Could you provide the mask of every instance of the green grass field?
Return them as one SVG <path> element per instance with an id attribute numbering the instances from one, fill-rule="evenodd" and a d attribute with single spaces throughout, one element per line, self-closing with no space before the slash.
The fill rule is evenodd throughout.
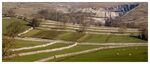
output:
<path id="1" fill-rule="evenodd" d="M 57 39 L 69 41 L 76 41 L 82 37 L 83 35 L 84 37 L 84 34 L 75 32 L 68 32 L 70 33 L 65 33 L 55 38 Z"/>
<path id="2" fill-rule="evenodd" d="M 44 44 L 47 42 L 43 42 L 33 41 L 19 40 L 15 40 L 14 45 L 16 45 L 12 48 L 18 48 L 23 47 L 32 46 Z"/>
<path id="3" fill-rule="evenodd" d="M 34 37 L 48 39 L 54 39 L 59 35 L 64 33 L 66 33 L 62 31 L 58 31 L 46 30 L 38 30 L 37 29 L 30 31 L 30 32 L 22 36 Z"/>
<path id="4" fill-rule="evenodd" d="M 59 43 L 55 43 L 57 44 L 50 45 L 46 47 L 43 47 L 31 49 L 26 50 L 16 51 L 16 53 L 27 52 L 35 51 L 40 50 L 52 49 L 62 47 L 67 46 L 72 44 L 67 44 Z"/>
<path id="5" fill-rule="evenodd" d="M 3 19 L 2 22 L 3 26 L 2 24 L 2 28 L 3 32 L 2 30 L 3 34 L 6 34 L 7 30 L 7 28 L 6 27 L 13 22 L 21 22 L 22 24 L 21 25 L 23 26 L 21 26 L 23 29 L 23 31 L 29 28 L 29 26 L 27 26 L 27 22 L 24 21 L 16 18 L 12 18 L 8 19 Z"/>
<path id="6" fill-rule="evenodd" d="M 31 37 L 41 31 L 42 30 L 35 29 L 33 30 L 31 30 L 31 31 L 27 33 L 22 35 L 22 36 L 27 37 Z"/>
<path id="7" fill-rule="evenodd" d="M 74 41 L 80 41 L 79 43 L 89 42 L 92 43 L 145 43 L 149 41 L 144 40 L 134 37 L 132 37 L 128 35 L 109 35 L 91 34 L 86 34 L 75 32 L 70 32 L 51 30 L 46 30 L 34 29 L 29 32 L 25 34 L 22 35 L 22 37 L 31 37 L 47 39 L 56 40 Z M 146 46 L 132 47 L 121 48 L 109 49 L 98 51 L 93 52 L 85 54 L 78 55 L 69 57 L 60 58 L 52 60 L 48 60 L 51 61 L 66 61 L 71 62 L 71 61 L 75 62 L 80 61 L 78 62 L 89 61 L 94 62 L 105 61 L 109 62 L 113 61 L 145 61 L 143 62 L 148 61 L 148 48 L 149 47 Z M 20 56 L 8 59 L 3 59 L 4 62 L 28 62 L 37 60 L 51 56 L 68 53 L 77 52 L 89 49 L 100 47 L 102 47 L 103 46 L 95 45 L 78 45 L 74 47 L 72 47 L 72 48 L 59 51 L 57 51 L 46 53 L 42 53 L 30 55 L 24 56 Z M 14 43 L 15 43 L 13 48 L 18 48 L 32 46 L 40 45 L 45 44 L 50 42 L 27 41 L 25 40 L 15 40 Z M 23 27 L 23 30 L 25 30 L 29 28 L 29 26 L 27 26 L 27 22 L 24 21 L 19 19 L 13 18 L 9 19 L 3 19 L 2 24 L 3 24 L 2 28 L 3 30 L 3 34 L 6 34 L 7 30 L 6 27 L 13 22 L 22 22 L 21 27 Z M 28 52 L 40 50 L 52 49 L 67 46 L 72 44 L 55 43 L 57 44 L 55 44 L 45 47 L 38 48 L 27 50 L 16 51 L 16 53 Z"/>
<path id="8" fill-rule="evenodd" d="M 124 43 L 129 42 L 130 43 L 135 42 L 136 43 L 141 42 L 139 43 L 143 42 L 147 42 L 147 41 L 134 37 L 129 36 L 125 35 L 96 35 L 94 34 L 92 35 L 93 34 L 89 35 L 84 39 L 84 42 L 89 42 L 102 43 L 108 43 L 106 42 L 111 43 Z"/>
<path id="9" fill-rule="evenodd" d="M 85 34 L 74 32 L 68 32 L 60 31 L 46 30 L 41 30 L 35 29 L 31 31 L 23 35 L 23 36 L 32 37 L 44 38 L 49 39 L 56 39 L 61 40 L 72 41 L 76 41 L 85 35 Z M 133 37 L 126 35 L 100 35 L 92 34 L 88 34 L 88 36 L 86 38 L 82 39 L 82 42 L 87 42 L 102 43 L 129 43 L 136 42 L 134 43 L 143 42 L 147 42 L 147 41 L 134 37 Z"/>
<path id="10" fill-rule="evenodd" d="M 99 47 L 101 46 L 96 46 L 82 45 L 77 45 L 79 46 L 72 47 L 72 48 L 59 51 L 52 52 L 46 53 L 41 53 L 32 55 L 22 56 L 8 59 L 3 59 L 4 62 L 7 62 L 5 61 L 10 62 L 28 62 L 37 60 L 51 56 L 55 55 L 60 54 L 68 53 L 81 51 L 94 48 Z"/>
<path id="11" fill-rule="evenodd" d="M 40 38 L 53 39 L 61 40 L 72 41 L 76 41 L 77 40 L 85 34 L 83 34 L 75 32 L 67 32 L 61 31 L 47 30 L 41 30 L 35 29 L 33 30 L 32 30 L 29 32 L 23 35 L 23 36 L 28 37 L 36 37 Z"/>
<path id="12" fill-rule="evenodd" d="M 72 62 L 90 62 L 88 61 L 93 62 L 101 62 L 99 61 L 105 62 L 105 61 L 109 62 L 113 62 L 117 61 L 117 62 L 119 61 L 120 62 L 124 61 L 122 62 L 128 62 L 132 61 L 132 62 L 136 61 L 137 62 L 142 62 L 140 61 L 144 62 L 148 61 L 148 47 L 144 46 L 145 47 L 133 47 L 123 48 L 109 49 L 98 51 L 90 53 L 80 55 L 69 57 L 57 59 L 55 59 L 55 61 Z M 119 54 L 119 55 L 116 54 L 120 53 Z M 51 61 L 50 59 L 49 61 Z"/>

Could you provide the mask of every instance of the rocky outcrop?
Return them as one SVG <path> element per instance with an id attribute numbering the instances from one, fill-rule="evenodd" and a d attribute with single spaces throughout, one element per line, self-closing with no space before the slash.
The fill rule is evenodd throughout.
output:
<path id="1" fill-rule="evenodd" d="M 144 23 L 147 24 L 148 18 L 148 7 L 147 3 L 139 3 L 141 4 L 137 4 L 139 5 L 135 7 L 137 8 L 132 8 L 131 6 L 131 10 L 127 12 L 123 15 L 119 17 L 118 17 L 112 21 L 109 22 L 108 20 L 108 24 L 112 24 L 109 26 L 115 26 L 124 25 L 130 28 L 137 28 L 141 26 L 139 25 Z"/>
<path id="2" fill-rule="evenodd" d="M 117 12 L 121 15 L 122 15 L 133 9 L 139 5 L 139 3 L 129 3 L 129 4 L 117 5 L 119 6 L 107 8 L 107 10 Z"/>

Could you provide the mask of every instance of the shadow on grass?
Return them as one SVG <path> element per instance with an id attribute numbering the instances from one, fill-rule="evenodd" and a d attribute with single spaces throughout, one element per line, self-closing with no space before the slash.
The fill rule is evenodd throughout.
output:
<path id="1" fill-rule="evenodd" d="M 141 36 L 130 35 L 130 37 L 131 37 L 143 40 L 147 41 L 149 40 L 139 37 Z"/>

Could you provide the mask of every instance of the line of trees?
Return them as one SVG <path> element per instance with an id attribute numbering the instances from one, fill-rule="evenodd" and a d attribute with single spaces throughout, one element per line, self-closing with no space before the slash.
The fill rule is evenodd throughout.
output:
<path id="1" fill-rule="evenodd" d="M 67 23 L 71 23 L 69 22 L 75 23 L 80 25 L 80 29 L 77 31 L 81 32 L 86 30 L 86 28 L 89 24 L 88 20 L 89 21 L 93 21 L 90 19 L 92 15 L 91 13 L 75 12 L 77 13 L 72 12 L 68 13 L 62 13 L 55 10 L 50 10 L 44 9 L 42 10 L 41 10 L 38 12 L 39 16 L 42 16 L 42 18 L 50 20 L 55 20 L 53 21 L 61 22 L 60 26 L 61 28 L 65 28 L 66 24 Z"/>
<path id="2" fill-rule="evenodd" d="M 6 17 L 14 17 L 15 15 L 15 9 L 13 8 L 11 8 L 7 10 L 3 10 L 3 11 L 2 15 Z"/>
<path id="3" fill-rule="evenodd" d="M 126 30 L 126 28 L 134 28 L 139 29 L 140 32 L 138 36 L 136 36 L 142 39 L 147 40 L 148 40 L 148 27 L 147 22 L 135 23 L 137 22 L 125 22 L 124 19 L 123 21 L 121 17 L 116 17 L 118 18 L 114 19 L 109 18 L 111 19 L 106 19 L 106 23 L 105 26 L 114 27 L 119 27 L 118 31 L 121 33 L 125 32 Z"/>

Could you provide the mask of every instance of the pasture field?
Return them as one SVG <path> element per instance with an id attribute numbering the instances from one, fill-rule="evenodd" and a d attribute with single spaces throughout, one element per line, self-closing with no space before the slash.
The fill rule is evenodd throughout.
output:
<path id="1" fill-rule="evenodd" d="M 75 56 L 67 57 L 63 58 L 55 59 L 55 61 L 70 62 L 90 62 L 88 61 L 93 62 L 100 62 L 98 61 L 103 62 L 113 62 L 117 61 L 122 62 L 132 62 L 130 61 L 135 62 L 143 62 L 148 61 L 148 47 L 146 46 L 139 46 L 137 47 L 131 47 L 123 48 L 109 49 L 98 51 L 85 54 L 83 54 Z M 53 60 L 48 60 L 51 61 Z"/>
<path id="2" fill-rule="evenodd" d="M 147 42 L 147 41 L 134 37 L 127 35 L 97 35 L 93 34 L 92 36 L 92 34 L 90 35 L 86 38 L 85 38 L 84 42 L 89 42 L 102 43 L 133 43 L 131 42 L 135 43 L 133 42 L 137 43 L 139 42 L 139 43 L 143 42 Z"/>
<path id="3" fill-rule="evenodd" d="M 19 40 L 16 39 L 14 43 L 15 46 L 12 48 L 19 48 L 23 47 L 34 46 L 44 44 L 48 43 L 47 42 L 43 42 L 33 41 Z"/>
<path id="4" fill-rule="evenodd" d="M 27 62 L 34 61 L 44 58 L 51 56 L 57 55 L 60 54 L 68 53 L 81 51 L 94 48 L 100 47 L 102 46 L 96 46 L 98 45 L 93 46 L 87 45 L 77 45 L 77 46 L 67 49 L 59 51 L 52 52 L 46 53 L 42 53 L 30 55 L 24 56 L 20 56 L 8 59 L 3 59 L 4 62 L 7 62 L 5 61 L 10 62 Z"/>
<path id="5" fill-rule="evenodd" d="M 48 49 L 52 49 L 62 47 L 67 46 L 72 44 L 66 44 L 60 43 L 57 43 L 44 47 L 37 48 L 31 49 L 26 50 L 16 51 L 16 53 L 27 52 L 35 51 Z"/>
<path id="6" fill-rule="evenodd" d="M 63 40 L 61 43 L 57 43 L 43 47 L 36 48 L 32 49 L 25 50 L 15 51 L 16 54 L 30 52 L 38 51 L 43 50 L 49 50 L 57 48 L 66 47 L 70 45 L 72 45 L 72 43 L 67 43 L 63 42 L 63 41 L 72 42 L 78 42 L 79 44 L 92 43 L 96 43 L 98 44 L 103 43 L 101 44 L 110 43 L 116 43 L 114 44 L 123 43 L 145 43 L 146 45 L 147 41 L 145 40 L 143 40 L 133 36 L 129 35 L 125 35 L 101 34 L 93 34 L 76 32 L 68 31 L 47 30 L 40 29 L 37 29 L 37 28 L 30 31 L 25 34 L 21 35 L 22 36 L 17 38 L 27 37 L 33 38 L 38 38 L 42 40 L 43 38 L 43 42 L 38 41 L 34 41 L 21 40 L 15 39 L 14 44 L 15 46 L 12 48 L 30 47 L 38 45 L 41 45 L 46 44 L 51 42 L 44 42 L 44 38 L 45 40 L 47 39 L 56 41 L 59 40 Z M 92 52 L 84 54 L 81 54 L 73 56 L 66 57 L 53 59 L 48 61 L 61 62 L 59 61 L 68 62 L 80 62 L 87 61 L 94 62 L 105 61 L 109 62 L 120 61 L 120 62 L 125 61 L 140 61 L 144 62 L 148 61 L 148 47 L 146 46 L 144 46 L 140 45 L 142 46 L 138 46 L 119 48 L 105 49 Z M 3 59 L 4 62 L 24 62 L 37 61 L 37 60 L 53 56 L 61 54 L 64 54 L 78 52 L 96 48 L 100 47 L 104 47 L 106 46 L 98 45 L 93 45 L 89 44 L 91 45 L 78 45 L 74 47 L 67 49 L 57 51 L 40 53 L 28 55 L 23 56 L 19 56 L 12 58 Z M 29 26 L 27 26 L 28 23 L 22 20 L 14 18 L 9 18 L 11 19 L 3 19 L 3 34 L 6 34 L 7 30 L 7 28 L 6 27 L 13 22 L 21 22 L 22 27 L 24 27 L 21 29 L 25 30 L 29 28 Z M 21 32 L 23 32 L 22 30 Z M 109 46 L 111 46 L 110 44 Z"/>
<path id="7" fill-rule="evenodd" d="M 61 31 L 47 30 L 43 30 L 35 29 L 23 35 L 25 37 L 34 37 L 43 38 L 50 39 L 61 40 L 72 41 L 76 41 L 85 35 L 87 34 L 84 34 L 76 32 L 69 32 Z M 114 34 L 110 35 L 106 35 L 94 34 L 88 34 L 88 36 L 81 40 L 83 41 L 80 42 L 87 42 L 102 43 L 133 43 L 131 42 L 135 43 L 134 42 L 136 43 L 141 42 L 139 43 L 143 42 L 147 42 L 147 41 L 140 39 L 139 38 L 127 35 L 112 35 Z"/>

